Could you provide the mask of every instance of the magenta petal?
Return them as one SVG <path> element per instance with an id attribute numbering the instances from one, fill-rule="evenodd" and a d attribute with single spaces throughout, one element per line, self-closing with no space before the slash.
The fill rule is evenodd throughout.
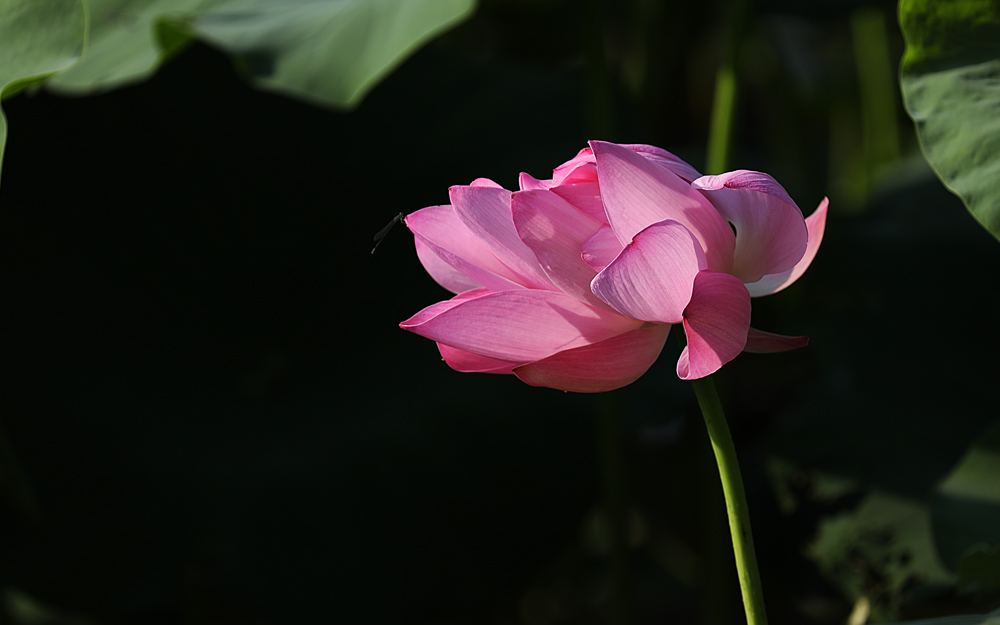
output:
<path id="1" fill-rule="evenodd" d="M 549 357 L 515 368 L 514 373 L 526 384 L 573 392 L 590 393 L 613 390 L 628 385 L 643 375 L 658 357 L 669 333 L 670 325 L 657 325 L 633 330 L 591 345 L 561 351 Z"/>
<path id="2" fill-rule="evenodd" d="M 481 356 L 460 350 L 437 342 L 438 348 L 445 362 L 453 369 L 460 372 L 494 373 L 501 374 L 512 374 L 517 363 L 513 363 Z"/>
<path id="3" fill-rule="evenodd" d="M 420 243 L 418 250 L 422 262 L 432 277 L 446 289 L 461 292 L 458 278 L 442 270 L 428 253 L 450 266 L 459 274 L 466 276 L 470 281 L 494 291 L 501 291 L 522 288 L 518 276 L 496 258 L 484 242 L 461 221 L 450 204 L 425 208 L 406 216 L 405 223 Z M 426 249 L 420 251 L 421 246 Z"/>
<path id="4" fill-rule="evenodd" d="M 613 308 L 627 317 L 657 323 L 679 323 L 683 318 L 685 308 L 691 300 L 695 278 L 706 265 L 704 253 L 692 234 L 683 225 L 671 220 L 664 220 L 641 231 L 604 270 L 597 275 L 590 285 L 594 293 Z"/>
<path id="5" fill-rule="evenodd" d="M 695 280 L 691 301 L 684 313 L 684 326 L 687 338 L 687 344 L 678 360 L 677 375 L 683 379 L 698 379 L 713 373 L 737 356 L 746 347 L 750 325 L 751 305 L 749 293 L 741 281 L 732 275 L 702 270 Z"/>
<path id="6" fill-rule="evenodd" d="M 751 327 L 748 332 L 747 341 L 743 351 L 750 353 L 757 353 L 762 354 L 783 352 L 805 347 L 809 341 L 807 336 L 786 336 L 757 330 Z"/>
<path id="7" fill-rule="evenodd" d="M 597 175 L 594 155 L 592 149 L 588 147 L 580 150 L 574 158 L 556 168 L 553 172 L 553 180 L 558 184 L 570 184 L 582 182 L 592 182 L 597 180 Z"/>
<path id="8" fill-rule="evenodd" d="M 457 186 L 450 188 L 450 195 L 456 214 L 472 233 L 484 242 L 498 260 L 511 270 L 517 277 L 517 282 L 526 287 L 538 289 L 550 289 L 555 288 L 541 269 L 533 253 L 519 238 L 514 226 L 510 205 L 510 192 L 500 188 L 488 187 Z"/>
<path id="9" fill-rule="evenodd" d="M 583 213 L 556 194 L 546 190 L 518 191 L 511 196 L 511 207 L 515 227 L 519 236 L 534 253 L 540 265 L 552 282 L 563 292 L 600 307 L 606 306 L 590 291 L 590 282 L 597 272 L 584 261 L 581 255 L 583 244 L 602 227 L 602 223 Z"/>
<path id="10" fill-rule="evenodd" d="M 781 273 L 762 276 L 760 280 L 746 285 L 752 297 L 759 297 L 779 292 L 793 283 L 806 271 L 815 257 L 824 236 L 829 200 L 824 198 L 814 213 L 805 220 L 808 233 L 808 240 L 806 250 L 802 257 L 792 269 Z"/>
<path id="11" fill-rule="evenodd" d="M 582 258 L 591 268 L 598 272 L 606 268 L 623 250 L 623 246 L 609 225 L 605 225 L 582 245 Z"/>
<path id="12" fill-rule="evenodd" d="M 759 172 L 740 170 L 716 176 L 705 176 L 693 181 L 692 186 L 703 191 L 722 216 L 733 224 L 736 230 L 736 243 L 732 273 L 746 283 L 754 282 L 767 274 L 779 273 L 791 269 L 801 258 L 806 249 L 808 234 L 801 212 L 782 187 L 769 175 Z"/>
<path id="13" fill-rule="evenodd" d="M 525 363 L 541 359 L 563 350 L 598 342 L 640 326 L 641 322 L 625 318 L 612 311 L 593 307 L 561 292 L 521 289 L 496 293 L 491 293 L 456 303 L 452 301 L 435 304 L 400 324 L 402 328 L 440 343 L 482 356 L 507 361 Z"/>
<path id="14" fill-rule="evenodd" d="M 485 178 L 477 178 L 468 186 L 475 187 L 484 187 L 489 188 L 502 189 L 501 185 L 489 179 Z"/>
<path id="15" fill-rule="evenodd" d="M 522 172 L 519 176 L 519 187 L 522 191 L 526 190 L 545 189 L 551 188 L 555 183 L 551 180 L 539 180 L 526 173 Z"/>
<path id="16" fill-rule="evenodd" d="M 735 238 L 729 226 L 712 204 L 687 182 L 672 172 L 629 149 L 615 144 L 591 141 L 597 163 L 602 197 L 610 224 L 623 245 L 627 245 L 635 235 L 651 224 L 670 219 L 684 226 L 695 236 L 706 255 L 709 268 L 718 271 L 729 272 L 732 266 Z"/>

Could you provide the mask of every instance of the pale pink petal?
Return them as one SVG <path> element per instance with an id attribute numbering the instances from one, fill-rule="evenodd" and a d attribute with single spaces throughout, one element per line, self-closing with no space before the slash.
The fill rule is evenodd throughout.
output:
<path id="1" fill-rule="evenodd" d="M 695 278 L 706 266 L 705 256 L 692 234 L 683 225 L 671 220 L 664 220 L 641 231 L 604 270 L 597 275 L 590 285 L 594 293 L 613 308 L 627 317 L 657 323 L 679 323 L 691 299 Z"/>
<path id="2" fill-rule="evenodd" d="M 436 343 L 444 361 L 453 369 L 460 372 L 472 372 L 506 374 L 512 374 L 517 363 L 513 363 L 477 355 L 442 344 Z"/>
<path id="3" fill-rule="evenodd" d="M 591 268 L 598 272 L 604 269 L 621 253 L 623 246 L 609 225 L 605 225 L 582 245 L 582 258 Z"/>
<path id="4" fill-rule="evenodd" d="M 561 351 L 549 357 L 518 367 L 513 371 L 518 378 L 530 385 L 546 387 L 571 392 L 591 393 L 613 390 L 628 385 L 643 375 L 659 356 L 670 329 L 669 325 L 658 324 L 633 330 L 591 345 Z"/>
<path id="5" fill-rule="evenodd" d="M 581 253 L 584 243 L 601 228 L 602 224 L 579 210 L 551 191 L 542 190 L 516 192 L 512 195 L 511 206 L 515 227 L 519 236 L 534 253 L 539 263 L 552 282 L 563 292 L 600 307 L 606 306 L 590 291 L 590 282 L 597 273 L 582 258 Z"/>
<path id="6" fill-rule="evenodd" d="M 570 184 L 556 185 L 550 189 L 582 211 L 607 225 L 608 221 L 600 193 L 600 187 L 598 181 Z"/>
<path id="7" fill-rule="evenodd" d="M 750 353 L 757 353 L 761 354 L 770 353 L 777 353 L 805 347 L 809 341 L 807 336 L 788 336 L 761 331 L 751 327 L 748 332 L 747 341 L 743 351 Z"/>
<path id="8" fill-rule="evenodd" d="M 450 204 L 425 208 L 407 215 L 405 223 L 427 250 L 471 281 L 496 292 L 524 287 L 516 281 L 520 278 L 496 258 L 484 242 L 464 225 Z M 430 274 L 444 287 L 454 292 L 459 285 L 457 281 L 447 277 L 425 264 Z M 421 256 L 422 263 L 426 257 Z"/>
<path id="9" fill-rule="evenodd" d="M 493 254 L 517 276 L 517 282 L 526 287 L 538 289 L 551 289 L 555 288 L 540 267 L 533 253 L 519 238 L 515 229 L 510 208 L 510 192 L 500 188 L 486 187 L 455 186 L 450 188 L 450 195 L 455 211 L 464 224 L 491 250 Z"/>
<path id="10" fill-rule="evenodd" d="M 482 286 L 447 262 L 434 252 L 433 248 L 419 237 L 414 236 L 414 241 L 418 258 L 427 272 L 437 283 L 453 293 L 460 293 Z"/>
<path id="11" fill-rule="evenodd" d="M 440 343 L 489 358 L 521 363 L 542 359 L 559 351 L 598 342 L 640 326 L 641 322 L 626 318 L 612 311 L 595 308 L 561 292 L 522 289 L 484 295 L 455 304 L 451 302 L 435 304 L 400 324 L 402 328 Z"/>
<path id="12" fill-rule="evenodd" d="M 583 182 L 592 182 L 597 180 L 597 173 L 593 151 L 589 147 L 581 149 L 577 156 L 556 168 L 553 173 L 553 180 L 558 184 L 569 184 Z"/>
<path id="13" fill-rule="evenodd" d="M 787 193 L 771 176 L 760 172 L 741 170 L 715 176 L 704 176 L 694 181 L 691 186 L 702 190 L 723 216 L 736 227 L 736 245 L 732 273 L 746 283 L 755 282 L 765 275 L 783 272 L 792 268 L 801 259 L 807 245 L 807 229 L 800 210 Z"/>
<path id="14" fill-rule="evenodd" d="M 752 297 L 759 297 L 779 292 L 795 282 L 808 268 L 815 257 L 824 236 L 828 205 L 828 198 L 824 198 L 812 215 L 805 220 L 808 233 L 808 240 L 806 250 L 802 257 L 792 269 L 778 274 L 765 275 L 760 280 L 746 285 Z"/>
<path id="15" fill-rule="evenodd" d="M 735 238 L 729 226 L 707 199 L 684 180 L 657 164 L 627 148 L 609 143 L 593 141 L 591 145 L 596 156 L 602 197 L 610 224 L 623 245 L 628 244 L 636 234 L 651 224 L 670 219 L 678 222 L 693 234 L 706 254 L 709 268 L 718 271 L 729 272 L 732 266 Z"/>
<path id="16" fill-rule="evenodd" d="M 624 144 L 623 146 L 636 152 L 648 159 L 666 168 L 687 182 L 691 182 L 702 176 L 696 169 L 689 164 L 673 154 L 667 151 L 657 147 L 643 144 Z"/>
<path id="17" fill-rule="evenodd" d="M 489 179 L 485 178 L 477 178 L 468 186 L 477 187 L 482 187 L 491 188 L 502 189 L 501 185 Z"/>
<path id="18" fill-rule="evenodd" d="M 684 312 L 684 327 L 687 338 L 687 344 L 678 360 L 677 375 L 683 379 L 698 379 L 713 373 L 737 356 L 746 346 L 750 324 L 751 307 L 750 296 L 742 282 L 733 275 L 704 270 L 696 278 L 690 304 Z"/>

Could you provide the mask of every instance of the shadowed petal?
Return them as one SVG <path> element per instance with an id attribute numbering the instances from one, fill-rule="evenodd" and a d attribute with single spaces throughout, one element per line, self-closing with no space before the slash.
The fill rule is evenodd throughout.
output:
<path id="1" fill-rule="evenodd" d="M 605 268 L 623 251 L 623 246 L 609 225 L 605 225 L 582 245 L 582 258 L 590 267 L 599 272 Z"/>
<path id="2" fill-rule="evenodd" d="M 513 368 L 518 364 L 481 356 L 460 350 L 437 342 L 438 348 L 445 362 L 453 369 L 460 372 L 472 372 L 506 374 L 513 374 Z"/>
<path id="3" fill-rule="evenodd" d="M 693 181 L 692 186 L 703 191 L 724 218 L 733 223 L 736 229 L 736 243 L 732 273 L 746 283 L 757 281 L 764 275 L 782 272 L 791 269 L 801 258 L 806 249 L 807 231 L 801 212 L 782 187 L 769 175 L 759 172 L 740 170 L 716 176 L 705 176 Z"/>
<path id="4" fill-rule="evenodd" d="M 601 228 L 602 224 L 579 210 L 551 191 L 544 190 L 518 191 L 511 196 L 511 207 L 515 227 L 519 236 L 534 253 L 540 265 L 553 283 L 563 292 L 600 307 L 607 306 L 590 291 L 590 282 L 597 272 L 584 261 L 581 255 L 583 244 Z"/>
<path id="5" fill-rule="evenodd" d="M 807 336 L 786 336 L 757 330 L 751 327 L 748 332 L 747 341 L 746 345 L 743 351 L 750 353 L 756 353 L 760 354 L 784 352 L 804 347 L 808 344 L 809 340 Z"/>
<path id="6" fill-rule="evenodd" d="M 614 312 L 593 307 L 561 292 L 521 289 L 483 295 L 455 303 L 453 300 L 432 305 L 401 323 L 400 327 L 440 343 L 479 355 L 506 361 L 525 363 L 541 359 L 560 351 L 600 341 L 640 326 L 641 322 L 626 318 Z"/>
<path id="7" fill-rule="evenodd" d="M 520 278 L 496 258 L 483 241 L 468 229 L 449 204 L 425 208 L 407 215 L 404 223 L 414 233 L 416 241 L 425 248 L 419 257 L 431 276 L 443 287 L 454 292 L 461 292 L 459 279 L 445 271 L 431 258 L 432 254 L 470 281 L 494 291 L 503 291 L 524 287 L 516 281 Z"/>
<path id="8" fill-rule="evenodd" d="M 526 190 L 545 189 L 551 188 L 555 183 L 551 180 L 539 180 L 526 173 L 522 172 L 519 176 L 519 187 L 522 191 Z"/>
<path id="9" fill-rule="evenodd" d="M 706 265 L 704 253 L 692 234 L 683 225 L 671 220 L 664 220 L 641 231 L 604 270 L 597 275 L 590 285 L 594 293 L 613 308 L 627 317 L 657 323 L 679 323 L 691 298 L 695 278 Z"/>
<path id="10" fill-rule="evenodd" d="M 811 216 L 805 220 L 808 233 L 808 239 L 805 253 L 792 269 L 778 274 L 765 275 L 758 281 L 746 285 L 752 297 L 759 297 L 779 292 L 793 283 L 806 271 L 815 257 L 824 236 L 829 199 L 824 198 Z"/>
<path id="11" fill-rule="evenodd" d="M 555 287 L 541 269 L 533 253 L 519 238 L 514 227 L 510 206 L 510 192 L 501 188 L 481 186 L 456 186 L 450 188 L 449 194 L 456 213 L 461 220 L 475 236 L 482 240 L 495 256 L 518 277 L 517 282 L 526 287 L 538 289 L 551 289 Z"/>
<path id="12" fill-rule="evenodd" d="M 590 345 L 562 351 L 546 358 L 515 368 L 514 374 L 529 385 L 547 387 L 565 391 L 591 393 L 613 390 L 630 384 L 643 375 L 658 357 L 670 330 L 670 326 L 657 324 L 650 327 L 639 328 Z"/>
<path id="13" fill-rule="evenodd" d="M 687 182 L 672 172 L 628 148 L 609 143 L 593 141 L 591 145 L 596 156 L 602 197 L 610 224 L 623 245 L 627 245 L 635 235 L 651 224 L 670 219 L 680 223 L 693 234 L 706 254 L 709 268 L 718 271 L 729 272 L 732 266 L 735 238 L 730 227 L 711 203 Z"/>
<path id="14" fill-rule="evenodd" d="M 594 155 L 592 149 L 588 147 L 580 150 L 574 158 L 559 166 L 553 171 L 553 179 L 556 184 L 570 184 L 582 182 L 593 182 L 597 180 L 597 174 Z"/>
<path id="15" fill-rule="evenodd" d="M 732 275 L 702 270 L 695 280 L 691 301 L 684 313 L 684 327 L 687 338 L 687 344 L 678 360 L 677 375 L 683 379 L 698 379 L 713 373 L 737 356 L 746 346 L 750 324 L 751 304 L 749 294 L 742 282 Z"/>
<path id="16" fill-rule="evenodd" d="M 585 213 L 605 224 L 608 222 L 601 196 L 599 183 L 595 180 L 591 182 L 584 182 L 554 186 L 551 190 Z"/>

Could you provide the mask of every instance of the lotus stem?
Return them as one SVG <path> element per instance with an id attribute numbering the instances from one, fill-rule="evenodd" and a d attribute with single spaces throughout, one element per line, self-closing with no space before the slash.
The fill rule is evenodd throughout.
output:
<path id="1" fill-rule="evenodd" d="M 725 499 L 736 564 L 748 625 L 766 625 L 767 620 L 756 556 L 754 548 L 746 498 L 735 448 L 713 380 L 709 376 L 692 382 L 706 425 L 719 470 Z"/>

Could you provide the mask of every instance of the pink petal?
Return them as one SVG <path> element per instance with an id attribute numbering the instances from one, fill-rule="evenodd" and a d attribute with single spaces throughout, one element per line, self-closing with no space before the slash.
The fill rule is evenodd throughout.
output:
<path id="1" fill-rule="evenodd" d="M 582 258 L 581 253 L 584 243 L 601 228 L 602 224 L 582 212 L 551 191 L 543 190 L 518 191 L 512 195 L 511 202 L 514 224 L 518 234 L 523 241 L 534 253 L 539 263 L 552 282 L 563 292 L 599 307 L 606 306 L 590 291 L 590 282 L 597 273 Z"/>
<path id="2" fill-rule="evenodd" d="M 741 170 L 715 176 L 705 176 L 693 181 L 692 186 L 703 191 L 724 218 L 734 224 L 736 231 L 736 245 L 732 273 L 746 283 L 758 281 L 763 275 L 783 272 L 795 266 L 805 252 L 808 237 L 805 222 L 799 209 L 786 192 L 771 176 L 760 172 Z"/>
<path id="3" fill-rule="evenodd" d="M 596 156 L 602 197 L 610 224 L 623 245 L 628 244 L 636 234 L 651 224 L 670 219 L 684 226 L 695 236 L 706 255 L 709 269 L 728 272 L 732 266 L 735 238 L 729 226 L 707 199 L 680 177 L 628 148 L 609 143 L 593 141 L 591 145 Z"/>
<path id="4" fill-rule="evenodd" d="M 558 184 L 569 184 L 583 182 L 592 182 L 597 180 L 597 174 L 594 155 L 590 147 L 581 149 L 579 153 L 572 159 L 556 168 L 553 173 L 553 180 Z"/>
<path id="5" fill-rule="evenodd" d="M 705 256 L 692 234 L 683 225 L 671 220 L 664 220 L 641 231 L 604 270 L 597 275 L 591 284 L 592 291 L 613 308 L 630 318 L 659 323 L 679 323 L 691 299 L 695 278 L 706 265 Z"/>
<path id="6" fill-rule="evenodd" d="M 475 236 L 482 240 L 495 256 L 517 276 L 516 282 L 526 287 L 540 289 L 553 289 L 554 287 L 540 267 L 533 253 L 519 238 L 515 229 L 510 208 L 510 192 L 500 188 L 488 187 L 455 186 L 450 188 L 450 195 L 456 214 Z"/>
<path id="7" fill-rule="evenodd" d="M 757 330 L 751 327 L 748 332 L 747 342 L 743 352 L 763 354 L 783 352 L 805 347 L 809 341 L 807 336 L 786 336 Z"/>
<path id="8" fill-rule="evenodd" d="M 684 313 L 684 326 L 687 338 L 687 344 L 678 360 L 677 375 L 683 379 L 697 379 L 712 374 L 739 354 L 747 344 L 751 310 L 750 295 L 739 279 L 729 274 L 703 271 L 696 278 L 690 303 Z"/>
<path id="9" fill-rule="evenodd" d="M 437 343 L 438 348 L 445 362 L 453 369 L 460 372 L 472 372 L 506 374 L 512 374 L 516 363 L 493 359 L 463 351 L 443 344 Z"/>
<path id="10" fill-rule="evenodd" d="M 425 208 L 407 215 L 405 223 L 425 248 L 424 253 L 429 252 L 451 267 L 459 274 L 466 276 L 470 281 L 495 291 L 504 291 L 523 287 L 517 282 L 518 276 L 496 258 L 484 242 L 466 227 L 450 205 L 444 205 Z M 440 270 L 440 265 L 425 254 L 419 257 L 432 277 L 446 289 L 460 292 L 458 279 Z M 429 265 L 425 260 L 431 260 Z"/>
<path id="11" fill-rule="evenodd" d="M 658 357 L 670 330 L 670 326 L 658 324 L 633 330 L 591 345 L 561 351 L 549 357 L 515 368 L 514 373 L 528 385 L 547 387 L 565 391 L 591 393 L 613 390 L 628 385 L 643 375 Z"/>
<path id="12" fill-rule="evenodd" d="M 468 186 L 477 187 L 482 187 L 491 188 L 502 189 L 501 185 L 489 179 L 485 178 L 477 178 Z"/>
<path id="13" fill-rule="evenodd" d="M 658 147 L 642 144 L 627 144 L 622 146 L 637 152 L 648 159 L 666 168 L 681 178 L 690 183 L 701 176 L 700 172 L 683 160 L 671 153 Z"/>
<path id="14" fill-rule="evenodd" d="M 491 293 L 488 289 L 474 289 L 469 291 L 461 293 L 450 299 L 427 306 L 402 324 L 418 325 L 434 319 L 434 318 L 443 313 L 466 301 L 478 298 Z"/>
<path id="15" fill-rule="evenodd" d="M 434 252 L 433 248 L 419 237 L 414 236 L 414 242 L 418 258 L 425 269 L 437 283 L 453 293 L 459 293 L 477 288 L 482 286 L 447 262 Z"/>
<path id="16" fill-rule="evenodd" d="M 807 247 L 802 257 L 792 269 L 776 274 L 766 275 L 757 281 L 746 285 L 752 297 L 759 297 L 779 292 L 793 283 L 806 271 L 815 257 L 824 236 L 828 205 L 828 198 L 824 198 L 812 215 L 805 220 L 808 233 Z"/>
<path id="17" fill-rule="evenodd" d="M 551 180 L 539 180 L 526 173 L 522 172 L 519 177 L 519 186 L 520 190 L 548 189 L 555 185 L 555 182 Z"/>
<path id="18" fill-rule="evenodd" d="M 585 182 L 553 186 L 551 190 L 585 213 L 605 224 L 608 222 L 603 202 L 601 198 L 599 184 L 596 180 L 591 182 Z"/>
<path id="19" fill-rule="evenodd" d="M 598 272 L 606 268 L 621 252 L 624 248 L 609 225 L 605 225 L 582 245 L 582 258 L 591 268 Z"/>
<path id="20" fill-rule="evenodd" d="M 561 292 L 520 289 L 496 293 L 489 293 L 456 303 L 452 301 L 434 304 L 401 323 L 400 327 L 440 343 L 481 356 L 523 364 L 544 358 L 559 351 L 598 342 L 640 326 L 641 322 L 625 318 L 614 312 L 593 307 Z"/>

